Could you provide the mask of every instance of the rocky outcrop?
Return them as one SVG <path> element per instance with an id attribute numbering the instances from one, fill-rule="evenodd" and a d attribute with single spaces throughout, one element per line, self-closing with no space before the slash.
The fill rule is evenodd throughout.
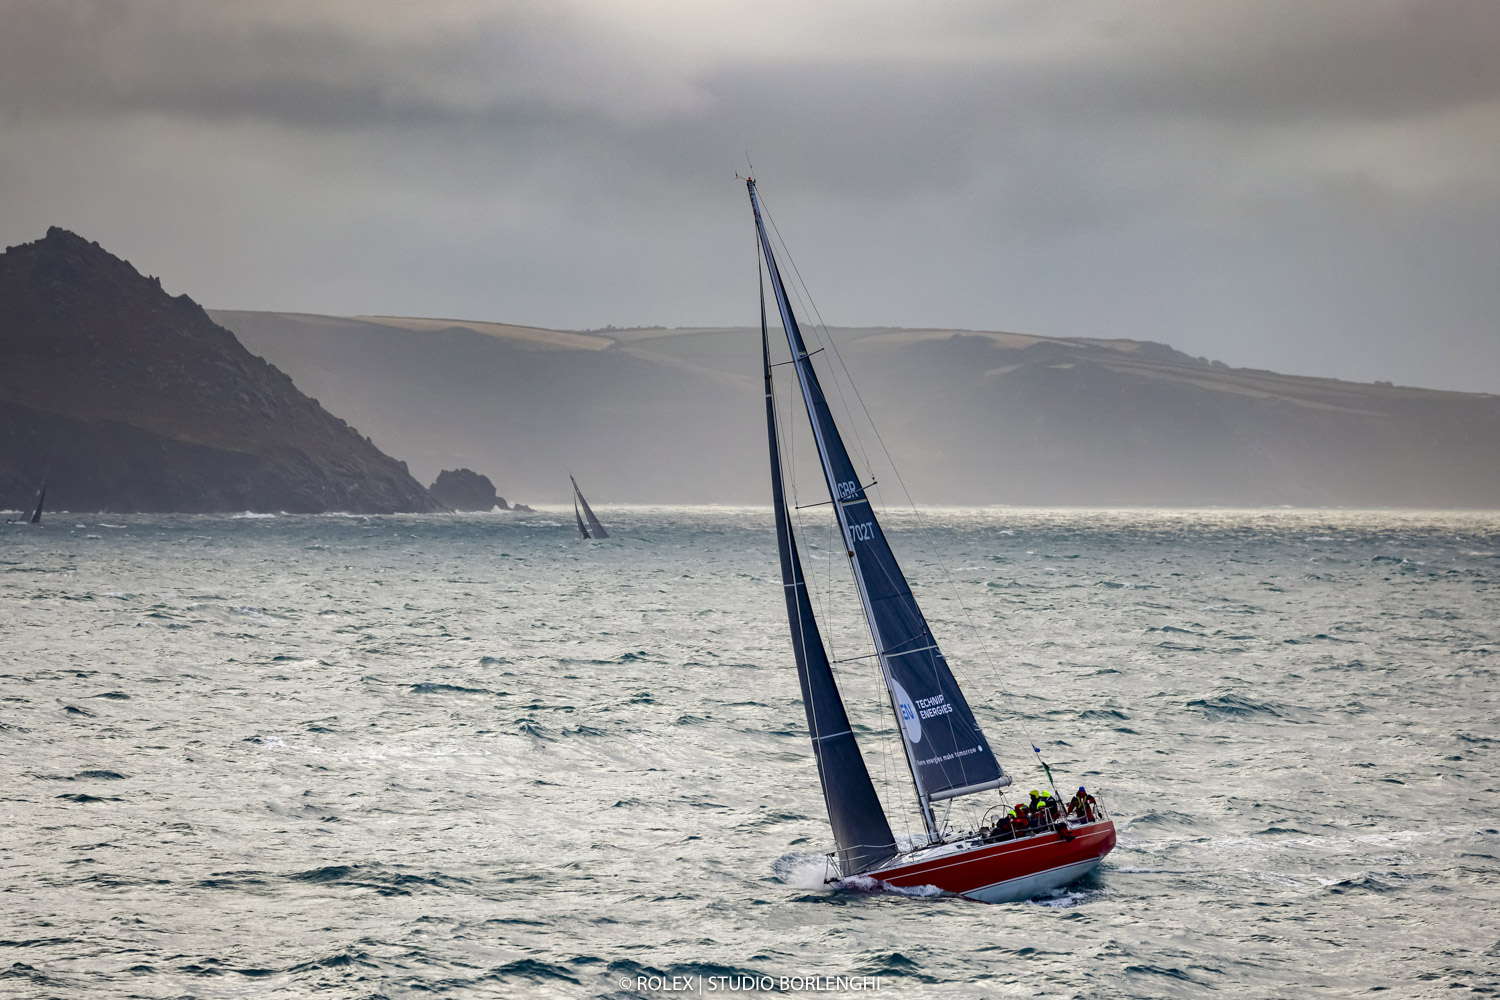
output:
<path id="1" fill-rule="evenodd" d="M 42 240 L 10 248 L 0 257 L 0 493 L 0 506 L 19 507 L 28 501 L 42 478 L 49 480 L 49 506 L 58 510 L 212 512 L 216 511 L 359 512 L 432 511 L 442 508 L 400 463 L 297 389 L 287 375 L 248 351 L 186 295 L 168 296 L 157 278 L 141 276 L 130 264 L 71 232 L 53 227 Z"/>
<path id="2" fill-rule="evenodd" d="M 487 477 L 465 468 L 454 470 L 442 470 L 429 488 L 429 492 L 441 503 L 455 511 L 489 511 L 498 508 L 502 510 L 511 509 L 502 496 L 498 496 L 492 483 Z"/>

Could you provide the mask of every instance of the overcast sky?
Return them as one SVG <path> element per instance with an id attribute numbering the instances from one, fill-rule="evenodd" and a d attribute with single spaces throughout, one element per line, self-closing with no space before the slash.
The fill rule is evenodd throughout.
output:
<path id="1" fill-rule="evenodd" d="M 465 317 L 556 327 L 750 324 L 756 316 L 754 247 L 747 201 L 734 176 L 751 156 L 766 203 L 829 325 L 946 326 L 1066 336 L 1150 338 L 1236 365 L 1500 393 L 1500 4 L 1493 0 L 1170 2 L 824 0 L 544 2 L 0 0 L 0 243 L 29 242 L 55 223 L 79 232 L 210 307 Z"/>

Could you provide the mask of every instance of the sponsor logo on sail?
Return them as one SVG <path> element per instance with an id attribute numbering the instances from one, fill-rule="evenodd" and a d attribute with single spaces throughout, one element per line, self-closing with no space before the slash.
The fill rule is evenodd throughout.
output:
<path id="1" fill-rule="evenodd" d="M 922 735 L 922 726 L 918 712 L 908 694 L 899 682 L 892 678 L 891 683 L 892 689 L 896 699 L 897 710 L 903 730 L 908 741 L 913 744 L 921 743 Z"/>

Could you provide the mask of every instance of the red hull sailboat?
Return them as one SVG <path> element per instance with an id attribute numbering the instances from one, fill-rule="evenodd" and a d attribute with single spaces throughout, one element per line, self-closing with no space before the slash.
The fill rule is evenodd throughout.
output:
<path id="1" fill-rule="evenodd" d="M 1005 789 L 1012 783 L 991 750 L 895 558 L 834 420 L 791 305 L 765 227 L 754 178 L 747 181 L 761 253 L 791 354 L 790 362 L 807 416 L 853 578 L 905 754 L 926 832 L 925 843 L 904 850 L 898 846 L 857 744 L 813 611 L 786 502 L 763 283 L 761 322 L 772 493 L 784 591 L 803 702 L 837 850 L 829 857 L 829 882 L 869 879 L 904 890 L 928 886 L 988 903 L 1019 900 L 1066 885 L 1091 871 L 1116 844 L 1115 828 L 1100 805 L 1082 789 L 1066 807 L 1044 795 L 1013 812 L 997 802 L 985 815 L 1004 809 L 998 819 L 975 830 L 955 832 L 937 820 L 933 804 Z"/>
<path id="2" fill-rule="evenodd" d="M 1027 899 L 1071 883 L 1092 871 L 1116 844 L 1114 824 L 1102 816 L 1091 823 L 1067 824 L 1065 831 L 1048 830 L 990 845 L 981 835 L 899 855 L 894 864 L 864 873 L 871 878 L 902 889 L 930 886 L 979 901 L 996 903 Z"/>

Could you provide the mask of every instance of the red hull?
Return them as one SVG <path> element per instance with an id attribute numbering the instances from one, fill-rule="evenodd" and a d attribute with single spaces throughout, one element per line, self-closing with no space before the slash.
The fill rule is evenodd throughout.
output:
<path id="1" fill-rule="evenodd" d="M 1102 820 L 1070 829 L 1071 838 L 1065 841 L 1060 834 L 1051 831 L 1028 837 L 927 857 L 927 849 L 905 856 L 916 860 L 865 873 L 890 885 L 906 888 L 931 885 L 943 890 L 988 902 L 1000 902 L 1024 899 L 1074 881 L 1094 868 L 1117 843 L 1113 822 Z"/>

